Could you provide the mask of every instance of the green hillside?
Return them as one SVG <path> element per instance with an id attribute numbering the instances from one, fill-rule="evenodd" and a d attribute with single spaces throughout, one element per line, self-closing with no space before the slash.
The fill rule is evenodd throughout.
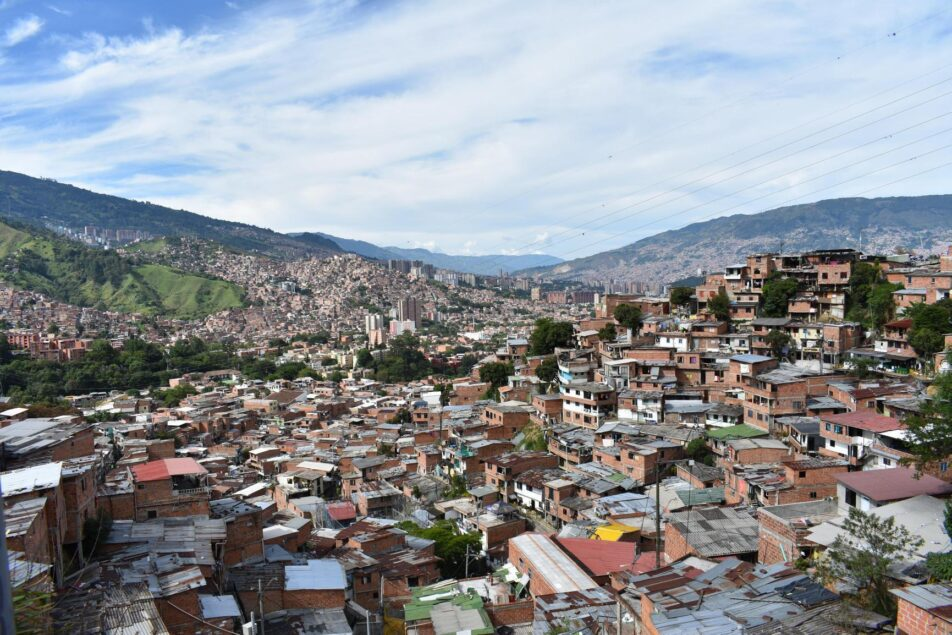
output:
<path id="1" fill-rule="evenodd" d="M 147 202 L 141 202 L 97 193 L 49 179 L 36 178 L 13 172 L 0 170 L 0 216 L 37 227 L 63 226 L 78 230 L 90 226 L 106 229 L 137 229 L 158 236 L 188 236 L 215 241 L 233 249 L 263 253 L 278 257 L 330 256 L 343 250 L 330 240 L 316 241 L 305 241 L 267 229 L 241 223 L 216 219 L 183 210 L 176 210 Z"/>
<path id="2" fill-rule="evenodd" d="M 19 288 L 40 292 L 60 301 L 99 309 L 167 316 L 186 319 L 201 317 L 221 310 L 244 306 L 242 290 L 236 285 L 226 281 L 183 272 L 163 265 L 139 263 L 113 252 L 93 249 L 40 232 L 25 231 L 0 222 L 0 260 L 2 264 L 1 278 Z"/>

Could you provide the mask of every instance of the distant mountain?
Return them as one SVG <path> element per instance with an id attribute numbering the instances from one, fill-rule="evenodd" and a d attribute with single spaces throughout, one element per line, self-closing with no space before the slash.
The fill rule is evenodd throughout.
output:
<path id="1" fill-rule="evenodd" d="M 543 267 L 561 263 L 562 259 L 549 255 L 535 254 L 519 256 L 497 255 L 468 256 L 462 255 L 451 255 L 420 248 L 408 249 L 393 246 L 381 247 L 365 241 L 348 239 L 318 232 L 289 234 L 297 239 L 308 241 L 317 238 L 331 241 L 344 250 L 369 258 L 381 260 L 395 259 L 418 260 L 437 267 L 455 271 L 485 275 L 498 275 L 500 270 L 507 272 L 533 267 Z"/>
<path id="2" fill-rule="evenodd" d="M 380 260 L 399 259 L 400 256 L 389 250 L 365 241 L 349 239 L 333 236 L 319 232 L 307 232 L 303 233 L 292 233 L 288 235 L 302 241 L 310 243 L 329 242 L 337 245 L 339 249 L 359 255 L 368 258 Z"/>
<path id="3" fill-rule="evenodd" d="M 185 319 L 199 318 L 221 310 L 245 306 L 243 289 L 233 283 L 207 276 L 184 272 L 164 265 L 142 262 L 115 252 L 92 248 L 58 237 L 47 231 L 20 224 L 16 227 L 0 222 L 0 278 L 17 288 L 42 293 L 52 298 L 75 305 L 108 310 L 166 316 Z"/>
<path id="4" fill-rule="evenodd" d="M 156 236 L 190 236 L 214 241 L 238 250 L 259 252 L 278 257 L 325 256 L 342 252 L 332 241 L 303 241 L 272 230 L 235 222 L 220 220 L 185 211 L 93 192 L 47 179 L 36 178 L 14 172 L 0 171 L 0 216 L 38 226 L 61 226 L 81 230 L 85 225 L 106 229 L 134 229 L 151 233 Z"/>
<path id="5" fill-rule="evenodd" d="M 752 215 L 732 215 L 694 224 L 657 234 L 620 248 L 550 266 L 522 270 L 520 274 L 549 277 L 557 279 L 575 277 L 592 280 L 638 280 L 660 283 L 667 283 L 697 275 L 699 271 L 718 271 L 731 264 L 743 261 L 749 253 L 783 250 L 787 252 L 827 248 L 854 248 L 869 253 L 893 253 L 899 248 L 942 252 L 952 240 L 952 195 L 931 195 L 917 197 L 867 198 L 844 198 L 779 208 Z"/>

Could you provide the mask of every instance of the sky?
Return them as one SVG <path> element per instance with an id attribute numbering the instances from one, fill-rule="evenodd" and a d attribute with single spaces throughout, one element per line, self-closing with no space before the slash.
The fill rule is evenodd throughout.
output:
<path id="1" fill-rule="evenodd" d="M 952 5 L 945 0 L 741 1 L 567 1 L 269 2 L 202 0 L 0 0 L 0 168 L 54 179 L 90 189 L 285 231 L 315 231 L 402 247 L 421 247 L 459 254 L 551 254 L 569 259 L 607 250 L 700 220 L 835 197 L 952 193 Z"/>

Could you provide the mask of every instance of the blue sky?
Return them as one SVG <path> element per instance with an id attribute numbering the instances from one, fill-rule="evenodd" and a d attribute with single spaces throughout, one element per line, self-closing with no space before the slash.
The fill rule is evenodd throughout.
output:
<path id="1" fill-rule="evenodd" d="M 809 2 L 718 1 L 614 2 L 439 2 L 59 1 L 0 0 L 0 168 L 48 177 L 101 191 L 288 231 L 314 230 L 404 247 L 423 246 L 453 253 L 535 253 L 577 257 L 623 245 L 648 235 L 707 218 L 838 196 L 948 193 L 952 135 L 952 8 L 942 0 Z"/>

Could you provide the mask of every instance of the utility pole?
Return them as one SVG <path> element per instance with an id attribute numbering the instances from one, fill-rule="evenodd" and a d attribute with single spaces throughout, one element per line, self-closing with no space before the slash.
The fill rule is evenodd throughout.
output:
<path id="1" fill-rule="evenodd" d="M 0 630 L 4 633 L 15 633 L 14 626 L 14 611 L 12 603 L 12 592 L 8 559 L 6 540 L 0 541 Z M 0 532 L 5 536 L 5 517 L 0 513 Z M 2 498 L 2 491 L 0 491 L 0 498 Z"/>
<path id="2" fill-rule="evenodd" d="M 384 594 L 384 588 L 385 576 L 381 572 L 380 581 L 380 588 L 379 592 L 380 602 L 380 612 L 381 634 L 382 635 L 384 629 L 385 621 L 386 613 L 385 615 Z"/>
<path id="3" fill-rule="evenodd" d="M 258 597 L 259 611 L 261 618 L 261 624 L 260 635 L 264 635 L 265 631 L 265 621 L 264 617 L 265 615 L 263 607 L 263 596 L 262 581 L 260 577 L 258 579 Z"/>
<path id="4" fill-rule="evenodd" d="M 656 555 L 656 568 L 661 568 L 661 520 L 660 497 L 660 474 L 661 462 L 656 460 L 655 472 L 656 478 L 656 487 L 655 491 L 656 497 L 655 513 L 656 543 L 655 549 Z"/>
<path id="5" fill-rule="evenodd" d="M 467 543 L 466 547 L 465 560 L 465 571 L 464 576 L 467 580 L 469 577 L 469 567 L 470 559 L 469 555 L 470 547 Z"/>

